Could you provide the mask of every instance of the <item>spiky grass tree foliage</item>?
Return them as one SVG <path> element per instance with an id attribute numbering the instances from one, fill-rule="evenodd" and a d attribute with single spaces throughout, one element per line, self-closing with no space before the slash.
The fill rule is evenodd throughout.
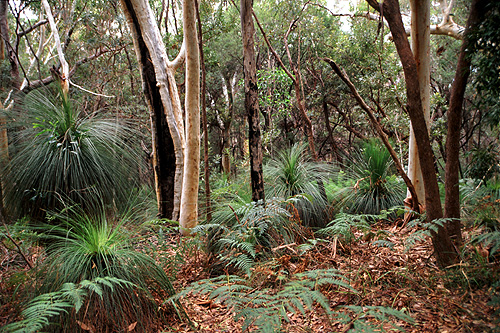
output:
<path id="1" fill-rule="evenodd" d="M 350 185 L 338 192 L 336 200 L 336 207 L 340 210 L 351 213 L 360 214 L 378 214 L 383 210 L 387 210 L 395 206 L 401 205 L 404 199 L 404 185 L 393 172 L 391 167 L 393 163 L 389 153 L 387 149 L 374 140 L 369 140 L 362 143 L 362 145 L 352 153 L 346 169 L 346 176 Z"/>
<path id="2" fill-rule="evenodd" d="M 329 204 L 324 185 L 328 183 L 335 173 L 334 167 L 330 164 L 312 161 L 307 150 L 307 146 L 303 144 L 295 144 L 290 148 L 279 152 L 276 157 L 269 161 L 264 168 L 264 173 L 266 181 L 266 197 L 277 197 L 285 199 L 296 196 L 298 199 L 294 205 L 304 225 L 312 227 L 324 227 L 329 219 Z"/>
<path id="3" fill-rule="evenodd" d="M 60 96 L 55 96 L 46 90 L 32 92 L 24 97 L 20 107 L 12 117 L 16 125 L 15 138 L 12 149 L 15 153 L 5 172 L 7 202 L 13 213 L 31 216 L 35 218 L 43 217 L 45 211 L 56 209 L 61 198 L 68 199 L 79 204 L 88 211 L 99 211 L 101 203 L 123 202 L 125 197 L 137 178 L 140 160 L 134 151 L 138 134 L 132 127 L 132 123 L 113 119 L 104 119 L 96 114 L 86 114 L 73 107 L 69 101 L 62 100 Z"/>
<path id="4" fill-rule="evenodd" d="M 66 283 L 78 284 L 85 280 L 92 280 L 108 277 L 128 282 L 112 288 L 103 286 L 101 295 L 90 294 L 82 308 L 86 311 L 71 311 L 61 316 L 59 324 L 65 332 L 75 331 L 84 324 L 93 326 L 95 331 L 123 331 L 130 325 L 137 322 L 142 331 L 154 331 L 153 327 L 158 321 L 159 307 L 151 291 L 158 296 L 172 296 L 175 292 L 165 272 L 155 262 L 152 258 L 136 250 L 133 246 L 139 239 L 140 227 L 132 225 L 126 217 L 118 221 L 110 221 L 104 212 L 91 216 L 74 206 L 65 209 L 60 213 L 52 214 L 48 217 L 60 222 L 55 226 L 49 225 L 38 227 L 44 231 L 41 235 L 50 240 L 46 258 L 38 269 L 37 274 L 38 279 L 37 294 L 43 294 L 57 291 Z"/>

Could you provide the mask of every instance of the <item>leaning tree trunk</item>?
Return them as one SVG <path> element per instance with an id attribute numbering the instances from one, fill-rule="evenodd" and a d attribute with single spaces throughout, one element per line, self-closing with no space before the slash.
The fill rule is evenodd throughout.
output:
<path id="1" fill-rule="evenodd" d="M 443 217 L 437 178 L 434 167 L 434 155 L 430 143 L 429 135 L 421 101 L 416 62 L 411 50 L 404 28 L 398 2 L 397 0 L 385 0 L 383 4 L 383 14 L 389 25 L 398 54 L 402 64 L 406 83 L 406 87 L 408 106 L 408 111 L 414 132 L 419 154 L 419 160 L 421 165 L 424 185 L 425 189 L 425 199 L 427 218 L 429 222 L 434 223 Z M 431 236 L 437 263 L 441 267 L 446 267 L 454 263 L 458 260 L 458 254 L 447 232 L 446 228 L 438 225 L 437 232 L 431 230 Z M 374 9 L 379 9 L 379 4 L 374 0 L 367 0 Z"/>
<path id="2" fill-rule="evenodd" d="M 430 0 L 410 0 L 411 10 L 411 44 L 413 53 L 416 60 L 419 85 L 420 85 L 420 95 L 422 107 L 427 126 L 429 129 L 430 117 L 430 23 Z M 413 126 L 411 126 L 410 131 L 408 166 L 408 175 L 414 186 L 416 194 L 420 198 L 425 198 L 425 191 L 423 182 L 422 171 L 419 159 L 418 152 Z M 411 202 L 411 195 L 408 191 L 408 198 L 404 202 Z"/>
<path id="3" fill-rule="evenodd" d="M 252 17 L 252 0 L 240 0 L 240 6 L 241 24 L 243 44 L 244 72 L 245 90 L 245 107 L 247 114 L 249 129 L 250 172 L 252 189 L 252 201 L 265 200 L 262 164 L 263 157 L 260 130 L 259 113 L 258 90 L 256 74 L 256 64 L 254 46 L 254 25 Z"/>
<path id="4" fill-rule="evenodd" d="M 468 31 L 480 22 L 486 0 L 474 0 L 471 7 L 464 38 L 460 51 L 455 76 L 451 90 L 450 103 L 448 113 L 448 129 L 446 143 L 445 187 L 445 217 L 453 220 L 447 223 L 448 232 L 458 247 L 463 243 L 461 230 L 460 213 L 459 188 L 459 168 L 460 164 L 459 159 L 460 136 L 462 108 L 467 81 L 470 73 L 471 57 L 466 53 L 471 43 L 468 36 Z"/>

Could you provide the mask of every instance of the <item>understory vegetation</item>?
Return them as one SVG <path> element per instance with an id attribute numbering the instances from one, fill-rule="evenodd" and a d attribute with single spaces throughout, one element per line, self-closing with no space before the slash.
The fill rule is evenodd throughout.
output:
<path id="1" fill-rule="evenodd" d="M 453 23 L 457 33 L 430 36 L 430 114 L 428 135 L 431 176 L 436 176 L 435 196 L 419 197 L 419 205 L 411 206 L 410 155 L 412 144 L 406 79 L 391 31 L 377 10 L 362 2 L 323 1 L 253 0 L 255 26 L 254 39 L 259 125 L 258 131 L 248 125 L 249 116 L 240 19 L 241 10 L 237 2 L 197 0 L 203 83 L 201 123 L 185 119 L 193 76 L 183 72 L 182 57 L 172 56 L 184 49 L 181 1 L 82 0 L 0 1 L 0 300 L 0 333 L 43 332 L 272 332 L 500 332 L 500 163 L 499 30 L 500 5 L 493 1 L 486 5 L 489 15 L 470 32 L 470 47 L 462 54 L 471 60 L 470 82 L 464 93 L 458 124 L 457 181 L 448 182 L 452 148 L 447 146 L 456 65 L 471 4 L 464 0 L 431 2 L 431 22 Z M 129 29 L 140 18 L 123 14 L 132 2 L 150 6 L 157 29 L 150 34 L 166 45 L 158 58 L 145 45 L 148 34 Z M 67 79 L 62 72 L 64 60 L 55 45 L 43 5 L 52 6 L 62 41 L 61 49 L 71 66 Z M 436 235 L 445 232 L 456 255 L 451 265 L 442 265 L 436 257 Z M 430 218 L 424 205 L 440 201 L 445 218 Z M 456 190 L 457 214 L 446 215 L 450 189 Z M 161 57 L 169 67 L 167 89 L 155 63 Z M 181 220 L 183 203 L 193 209 L 189 228 Z M 190 142 L 207 144 L 198 151 L 185 148 Z M 410 16 L 410 3 L 401 0 L 400 10 Z M 254 153 L 257 133 L 262 153 Z M 460 237 L 448 237 L 457 224 Z M 263 172 L 261 182 L 255 180 L 256 169 Z M 186 167 L 190 157 L 196 165 Z"/>

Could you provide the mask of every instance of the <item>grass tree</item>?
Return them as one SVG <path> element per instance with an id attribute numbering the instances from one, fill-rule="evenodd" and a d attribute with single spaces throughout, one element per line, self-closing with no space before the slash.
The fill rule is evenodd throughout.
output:
<path id="1" fill-rule="evenodd" d="M 274 197 L 279 197 L 285 199 L 292 197 L 297 196 L 295 207 L 298 211 L 300 217 L 304 224 L 310 226 L 324 226 L 328 217 L 328 208 L 329 204 L 324 186 L 334 174 L 334 167 L 326 163 L 314 162 L 306 152 L 306 146 L 302 144 L 295 144 L 294 146 L 278 153 L 276 157 L 270 161 L 265 166 L 265 171 L 268 187 L 266 190 L 269 198 Z"/>
<path id="2" fill-rule="evenodd" d="M 15 149 L 12 160 L 5 170 L 3 179 L 7 180 L 6 189 L 6 199 L 8 206 L 15 215 L 29 215 L 35 218 L 42 218 L 47 210 L 56 209 L 62 200 L 68 199 L 79 204 L 87 211 L 100 211 L 102 204 L 108 205 L 121 201 L 135 184 L 135 179 L 139 169 L 138 158 L 133 149 L 134 138 L 138 135 L 129 123 L 115 119 L 104 119 L 94 114 L 87 115 L 71 105 L 70 101 L 62 99 L 60 95 L 55 96 L 48 90 L 32 92 L 24 97 L 23 102 L 13 116 L 13 122 L 20 131 L 16 131 L 14 143 Z"/>
<path id="3" fill-rule="evenodd" d="M 341 190 L 338 192 L 337 207 L 347 212 L 361 214 L 379 214 L 381 210 L 386 210 L 392 207 L 400 205 L 404 198 L 404 183 L 398 180 L 396 176 L 391 172 L 393 163 L 388 150 L 373 139 L 363 143 L 360 148 L 354 151 L 350 159 L 350 163 L 346 169 L 346 177 L 353 184 Z"/>
<path id="4" fill-rule="evenodd" d="M 152 258 L 134 248 L 134 244 L 140 240 L 141 225 L 134 223 L 133 216 L 123 216 L 117 220 L 110 220 L 102 210 L 100 214 L 89 215 L 77 206 L 71 206 L 49 216 L 59 222 L 58 226 L 47 225 L 39 227 L 42 236 L 51 242 L 47 252 L 47 257 L 37 270 L 37 294 L 45 294 L 60 290 L 66 283 L 79 284 L 85 281 L 94 281 L 107 278 L 124 282 L 117 286 L 103 286 L 100 293 L 90 293 L 81 306 L 85 311 L 61 313 L 60 324 L 64 331 L 75 331 L 79 328 L 91 327 L 93 331 L 123 331 L 135 322 L 142 331 L 151 331 L 158 321 L 159 307 L 152 293 L 153 292 L 166 297 L 174 295 L 174 290 L 166 273 Z"/>

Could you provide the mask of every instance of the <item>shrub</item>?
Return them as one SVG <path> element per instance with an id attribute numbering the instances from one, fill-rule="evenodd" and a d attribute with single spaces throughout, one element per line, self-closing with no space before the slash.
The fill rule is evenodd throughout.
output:
<path id="1" fill-rule="evenodd" d="M 137 183 L 140 159 L 132 149 L 137 146 L 132 138 L 138 138 L 138 133 L 133 130 L 130 122 L 113 119 L 103 119 L 97 114 L 87 115 L 73 107 L 69 101 L 61 101 L 60 97 L 52 95 L 49 91 L 34 91 L 25 96 L 19 110 L 13 115 L 12 123 L 17 126 L 14 138 L 14 156 L 5 170 L 2 179 L 6 180 L 6 200 L 12 213 L 42 219 L 47 211 L 61 208 L 61 198 L 68 199 L 79 204 L 87 211 L 100 212 L 102 204 L 109 205 L 115 202 L 123 202 L 131 188 Z"/>

